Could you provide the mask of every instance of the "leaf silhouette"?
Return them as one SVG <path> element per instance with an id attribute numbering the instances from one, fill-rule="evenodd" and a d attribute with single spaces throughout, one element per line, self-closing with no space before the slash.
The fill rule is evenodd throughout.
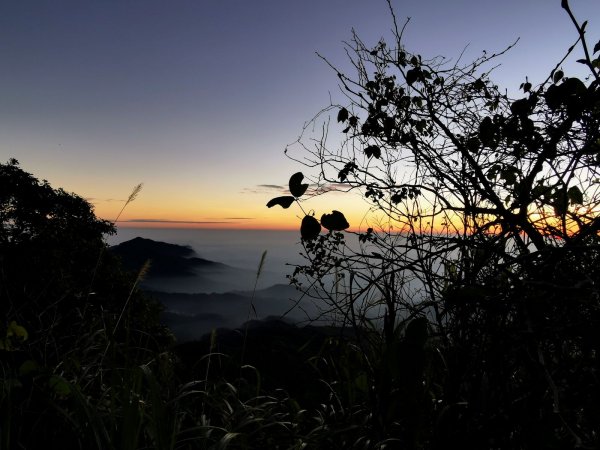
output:
<path id="1" fill-rule="evenodd" d="M 572 186 L 572 187 L 568 189 L 567 194 L 571 204 L 573 205 L 576 204 L 582 205 L 583 203 L 583 194 L 580 189 L 576 186 Z"/>
<path id="2" fill-rule="evenodd" d="M 337 122 L 344 122 L 348 119 L 349 115 L 349 113 L 347 109 L 345 108 L 341 108 L 337 116 Z"/>
<path id="3" fill-rule="evenodd" d="M 379 147 L 375 145 L 370 145 L 364 149 L 365 155 L 369 158 L 374 157 L 378 159 L 381 157 L 381 151 Z"/>
<path id="4" fill-rule="evenodd" d="M 562 79 L 564 75 L 564 72 L 561 70 L 559 70 L 555 72 L 553 78 L 553 82 L 556 83 Z"/>
<path id="5" fill-rule="evenodd" d="M 331 214 L 323 214 L 321 218 L 321 222 L 322 226 L 331 231 L 341 231 L 346 229 L 350 226 L 345 217 L 340 211 L 333 210 Z"/>
<path id="6" fill-rule="evenodd" d="M 303 240 L 313 240 L 317 238 L 321 230 L 321 226 L 317 220 L 317 219 L 310 215 L 306 215 L 302 220 L 300 232 L 301 232 L 301 236 Z"/>
<path id="7" fill-rule="evenodd" d="M 304 178 L 303 172 L 297 172 L 290 177 L 289 184 L 289 188 L 290 192 L 293 196 L 297 198 L 302 196 L 306 191 L 309 185 L 301 183 Z"/>
<path id="8" fill-rule="evenodd" d="M 495 148 L 495 136 L 496 128 L 492 120 L 488 115 L 482 121 L 479 126 L 479 139 L 482 144 L 487 147 L 491 148 Z"/>
<path id="9" fill-rule="evenodd" d="M 418 80 L 419 76 L 419 70 L 417 69 L 409 69 L 411 70 L 407 71 L 406 76 L 405 78 L 408 85 L 411 85 Z"/>
<path id="10" fill-rule="evenodd" d="M 289 208 L 294 201 L 295 201 L 295 197 L 291 196 L 281 196 L 272 199 L 268 202 L 266 206 L 270 208 L 276 205 L 280 205 L 281 207 L 285 209 Z"/>

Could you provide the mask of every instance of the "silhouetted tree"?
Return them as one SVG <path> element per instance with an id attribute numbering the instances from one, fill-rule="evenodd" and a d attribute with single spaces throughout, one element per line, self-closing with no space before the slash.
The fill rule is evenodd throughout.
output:
<path id="1" fill-rule="evenodd" d="M 51 187 L 47 181 L 40 181 L 20 168 L 17 161 L 13 159 L 0 165 L 0 369 L 2 384 L 0 391 L 0 448 L 46 448 L 54 443 L 64 448 L 89 448 L 92 424 L 89 415 L 94 414 L 97 426 L 102 410 L 102 398 L 108 391 L 116 404 L 117 389 L 129 375 L 127 369 L 151 362 L 171 341 L 170 335 L 158 322 L 159 306 L 135 289 L 135 279 L 121 268 L 118 260 L 105 250 L 105 235 L 115 232 L 113 224 L 96 217 L 90 204 L 79 196 Z"/>
<path id="2" fill-rule="evenodd" d="M 308 264 L 298 266 L 291 278 L 323 305 L 324 313 L 335 314 L 358 329 L 373 321 L 382 324 L 381 361 L 402 357 L 400 364 L 409 365 L 420 359 L 398 351 L 406 323 L 416 317 L 428 317 L 428 346 L 437 354 L 411 378 L 416 390 L 432 375 L 437 386 L 422 396 L 432 405 L 382 417 L 381 410 L 389 411 L 389 397 L 406 388 L 407 378 L 388 368 L 372 369 L 371 404 L 380 411 L 380 439 L 395 435 L 409 448 L 432 447 L 446 448 L 452 442 L 467 448 L 521 448 L 597 446 L 600 420 L 598 366 L 600 313 L 599 292 L 600 168 L 600 41 L 592 49 L 585 40 L 586 22 L 579 24 L 566 0 L 561 4 L 573 23 L 579 37 L 547 79 L 536 85 L 525 79 L 515 99 L 491 81 L 492 64 L 504 53 L 484 54 L 467 65 L 437 57 L 429 59 L 405 50 L 393 10 L 392 43 L 383 40 L 370 47 L 355 34 L 346 50 L 356 74 L 350 76 L 334 68 L 348 104 L 327 107 L 308 124 L 298 142 L 302 155 L 293 157 L 314 171 L 315 193 L 333 189 L 360 193 L 371 205 L 358 233 L 342 232 L 350 227 L 341 211 L 317 217 L 305 213 L 300 230 Z M 309 186 L 300 172 L 290 179 L 290 195 L 273 199 L 267 206 L 301 204 Z M 560 67 L 576 48 L 583 50 L 579 63 L 589 72 L 585 78 L 565 75 Z M 330 137 L 332 113 L 342 130 L 341 139 Z M 315 128 L 323 133 L 306 135 Z"/>

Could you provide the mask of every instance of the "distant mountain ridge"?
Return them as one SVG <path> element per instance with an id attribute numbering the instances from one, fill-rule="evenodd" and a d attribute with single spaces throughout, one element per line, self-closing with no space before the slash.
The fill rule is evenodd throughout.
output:
<path id="1" fill-rule="evenodd" d="M 223 269 L 228 267 L 224 264 L 197 257 L 195 251 L 189 246 L 179 245 L 156 241 L 140 237 L 110 247 L 110 251 L 121 258 L 125 269 L 138 272 L 147 260 L 151 261 L 148 277 L 189 277 L 197 275 L 195 269 L 206 268 Z"/>
<path id="2" fill-rule="evenodd" d="M 222 293 L 198 293 L 194 294 L 180 293 L 171 293 L 156 291 L 148 291 L 148 294 L 160 301 L 165 307 L 162 317 L 165 324 L 172 330 L 179 340 L 192 340 L 197 339 L 214 328 L 234 328 L 253 318 L 264 319 L 268 317 L 276 317 L 281 319 L 284 314 L 293 324 L 307 318 L 297 311 L 289 315 L 285 315 L 297 301 L 298 292 L 294 286 L 279 284 L 265 289 L 254 291 L 234 291 Z M 302 305 L 304 309 L 310 309 L 310 305 L 303 301 Z"/>

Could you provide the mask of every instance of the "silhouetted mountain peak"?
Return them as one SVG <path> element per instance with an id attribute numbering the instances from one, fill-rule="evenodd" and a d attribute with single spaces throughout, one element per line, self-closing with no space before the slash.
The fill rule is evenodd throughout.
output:
<path id="1" fill-rule="evenodd" d="M 118 254 L 126 252 L 129 253 L 144 253 L 145 255 L 157 257 L 164 256 L 170 256 L 189 257 L 195 254 L 195 251 L 189 246 L 178 245 L 162 242 L 140 237 L 136 237 L 136 238 L 126 241 L 110 248 L 112 251 Z"/>
<path id="2" fill-rule="evenodd" d="M 153 277 L 193 276 L 195 274 L 193 269 L 201 267 L 223 267 L 223 264 L 197 257 L 195 251 L 189 246 L 180 245 L 167 243 L 139 237 L 124 242 L 110 248 L 110 251 L 121 258 L 125 267 L 130 270 L 134 271 L 138 271 L 148 259 L 152 262 L 148 276 Z"/>

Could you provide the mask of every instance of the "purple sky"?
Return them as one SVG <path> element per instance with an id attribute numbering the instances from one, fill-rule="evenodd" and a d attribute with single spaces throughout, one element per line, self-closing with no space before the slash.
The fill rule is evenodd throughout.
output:
<path id="1" fill-rule="evenodd" d="M 100 215 L 110 218 L 120 205 L 110 199 L 125 199 L 134 184 L 145 182 L 144 192 L 127 213 L 132 217 L 156 220 L 222 221 L 234 217 L 250 217 L 261 225 L 284 213 L 263 208 L 272 193 L 257 185 L 284 184 L 290 174 L 302 168 L 285 159 L 282 149 L 296 138 L 304 122 L 329 102 L 329 95 L 339 99 L 335 74 L 314 55 L 317 50 L 344 68 L 345 56 L 342 42 L 354 27 L 365 42 L 374 44 L 389 33 L 391 22 L 385 0 L 95 0 L 8 0 L 0 3 L 0 160 L 17 157 L 25 170 L 93 200 Z M 484 49 L 495 52 L 521 37 L 518 47 L 505 57 L 495 76 L 500 85 L 515 89 L 527 74 L 534 83 L 544 77 L 577 36 L 558 0 L 458 0 L 393 1 L 398 19 L 412 18 L 406 34 L 406 48 L 424 56 L 444 55 L 455 58 L 469 44 L 467 55 L 476 56 Z M 600 38 L 600 0 L 571 0 L 573 9 L 580 20 L 590 19 L 590 45 Z"/>

